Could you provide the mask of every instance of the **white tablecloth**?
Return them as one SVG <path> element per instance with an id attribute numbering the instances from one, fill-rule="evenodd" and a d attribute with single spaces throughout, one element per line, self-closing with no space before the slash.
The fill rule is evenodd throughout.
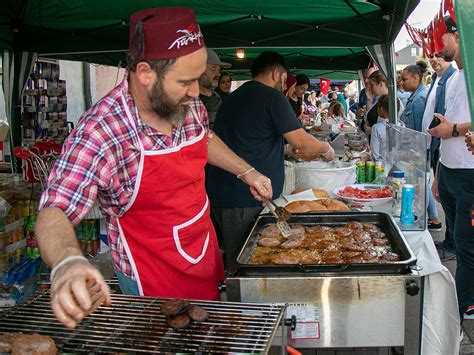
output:
<path id="1" fill-rule="evenodd" d="M 442 265 L 431 236 L 427 230 L 420 232 L 405 232 L 403 233 L 413 251 L 417 257 L 417 264 L 423 268 L 419 273 L 426 278 L 425 279 L 423 313 L 422 344 L 422 354 L 433 355 L 459 354 L 460 336 L 460 322 L 457 299 L 454 280 L 451 274 L 446 267 Z"/>

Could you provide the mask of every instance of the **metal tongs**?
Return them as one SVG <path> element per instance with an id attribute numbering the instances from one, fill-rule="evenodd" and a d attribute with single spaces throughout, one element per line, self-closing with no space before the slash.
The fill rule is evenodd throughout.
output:
<path id="1" fill-rule="evenodd" d="M 284 208 L 276 205 L 274 201 L 269 199 L 264 199 L 265 204 L 273 215 L 277 218 L 277 226 L 283 236 L 283 237 L 287 238 L 293 234 L 290 227 L 286 221 L 291 217 L 291 214 Z"/>

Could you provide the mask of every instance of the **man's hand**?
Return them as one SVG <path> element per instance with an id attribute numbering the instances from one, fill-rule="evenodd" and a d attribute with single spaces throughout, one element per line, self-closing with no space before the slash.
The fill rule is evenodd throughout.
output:
<path id="1" fill-rule="evenodd" d="M 329 145 L 329 150 L 321 155 L 321 158 L 326 161 L 331 161 L 333 160 L 335 156 L 335 152 L 332 146 Z"/>
<path id="2" fill-rule="evenodd" d="M 307 161 L 310 161 L 315 159 L 319 157 L 320 155 L 321 154 L 311 153 L 306 153 L 301 150 L 296 148 L 297 147 L 292 147 L 291 150 L 292 153 L 289 155 L 295 158 L 300 159 Z"/>
<path id="3" fill-rule="evenodd" d="M 468 151 L 472 152 L 473 156 L 474 154 L 474 132 L 472 132 L 468 131 L 465 136 L 465 142 L 468 149 Z"/>
<path id="4" fill-rule="evenodd" d="M 435 113 L 434 115 L 438 118 L 440 119 L 441 123 L 437 126 L 433 128 L 428 130 L 428 133 L 433 136 L 438 137 L 442 139 L 448 139 L 452 137 L 453 127 L 454 127 L 454 123 L 441 114 Z"/>
<path id="5" fill-rule="evenodd" d="M 86 260 L 76 259 L 68 262 L 56 269 L 51 285 L 51 306 L 54 313 L 59 322 L 69 328 L 73 328 L 85 317 L 85 311 L 89 310 L 92 306 L 92 302 L 86 284 L 87 280 L 95 280 L 95 283 L 99 286 L 105 297 L 105 304 L 110 305 L 111 301 L 109 287 L 108 287 L 99 271 Z"/>
<path id="6" fill-rule="evenodd" d="M 259 201 L 262 201 L 262 199 L 272 199 L 273 195 L 271 180 L 259 172 L 255 170 L 252 171 L 241 178 L 241 180 L 250 186 L 250 191 L 254 198 Z"/>
<path id="7" fill-rule="evenodd" d="M 441 201 L 439 195 L 438 188 L 437 177 L 435 176 L 432 186 L 432 193 L 435 200 L 439 203 L 441 203 Z"/>

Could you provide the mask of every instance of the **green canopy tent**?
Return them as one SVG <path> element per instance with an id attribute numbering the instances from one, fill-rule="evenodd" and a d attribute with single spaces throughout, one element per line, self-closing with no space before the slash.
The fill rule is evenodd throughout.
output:
<path id="1" fill-rule="evenodd" d="M 21 52 L 35 53 L 40 56 L 115 65 L 124 60 L 124 54 L 128 46 L 129 18 L 132 13 L 143 8 L 166 6 L 181 6 L 193 8 L 203 31 L 207 46 L 214 48 L 292 48 L 319 47 L 361 48 L 382 45 L 389 48 L 407 17 L 420 0 L 323 0 L 313 1 L 303 0 L 291 3 L 285 0 L 262 1 L 236 0 L 217 1 L 201 0 L 177 0 L 173 1 L 157 0 L 77 0 L 73 1 L 55 0 L 4 0 L 0 12 L 0 50 L 9 52 L 15 63 L 21 63 Z M 17 108 L 9 116 L 13 145 L 20 145 L 19 97 L 21 98 L 22 86 L 7 88 L 14 91 L 9 96 L 11 107 Z M 331 69 L 324 66 L 311 69 Z M 387 68 L 394 67 L 389 60 Z M 21 82 L 14 77 L 11 82 Z"/>
<path id="2" fill-rule="evenodd" d="M 356 80 L 359 78 L 358 71 L 369 66 L 371 58 L 365 48 L 347 48 L 321 47 L 313 48 L 309 47 L 303 48 L 298 48 L 252 47 L 250 48 L 245 48 L 245 59 L 236 59 L 234 48 L 214 48 L 217 53 L 223 61 L 232 64 L 232 69 L 226 70 L 232 74 L 234 79 L 241 80 L 251 79 L 250 68 L 255 58 L 263 51 L 276 51 L 285 57 L 285 61 L 292 74 L 298 74 L 303 73 L 312 78 L 316 78 L 325 77 L 331 79 L 336 79 Z"/>

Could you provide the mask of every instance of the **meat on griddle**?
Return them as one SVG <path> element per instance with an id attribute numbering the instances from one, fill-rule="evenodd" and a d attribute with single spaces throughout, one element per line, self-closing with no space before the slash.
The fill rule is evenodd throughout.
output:
<path id="1" fill-rule="evenodd" d="M 195 305 L 192 305 L 188 308 L 187 313 L 192 320 L 196 322 L 202 322 L 207 321 L 209 317 L 209 313 L 204 309 L 200 307 Z"/>
<path id="2" fill-rule="evenodd" d="M 166 301 L 161 307 L 161 311 L 164 315 L 169 316 L 175 316 L 179 314 L 185 313 L 187 309 L 189 306 L 189 302 L 185 300 L 181 299 L 173 299 Z"/>
<path id="3" fill-rule="evenodd" d="M 15 338 L 11 346 L 11 351 L 12 355 L 28 354 L 45 355 L 55 355 L 57 352 L 56 345 L 54 341 L 51 337 L 38 334 L 39 333 L 28 334 L 16 333 L 18 334 Z"/>
<path id="4" fill-rule="evenodd" d="M 276 225 L 267 225 L 260 234 L 260 238 L 250 260 L 250 264 L 332 264 L 355 263 L 388 263 L 400 260 L 400 256 L 393 251 L 390 240 L 379 229 L 376 225 L 352 221 L 343 226 L 334 227 L 324 226 L 291 226 L 292 230 L 299 231 L 295 235 L 285 238 L 278 234 Z"/>
<path id="5" fill-rule="evenodd" d="M 22 334 L 23 333 L 5 333 L 0 335 L 0 353 L 10 353 L 11 351 L 12 345 L 14 341 L 18 336 Z"/>
<path id="6" fill-rule="evenodd" d="M 190 317 L 186 314 L 177 314 L 179 315 L 172 316 L 167 318 L 167 321 L 168 325 L 175 329 L 182 329 L 187 327 L 191 322 L 191 321 Z"/>
<path id="7" fill-rule="evenodd" d="M 175 329 L 182 329 L 188 327 L 193 321 L 198 322 L 203 322 L 209 319 L 209 313 L 204 309 L 196 305 L 191 305 L 188 300 L 178 299 L 170 299 L 165 302 L 161 307 L 161 311 L 166 317 L 168 325 Z"/>

